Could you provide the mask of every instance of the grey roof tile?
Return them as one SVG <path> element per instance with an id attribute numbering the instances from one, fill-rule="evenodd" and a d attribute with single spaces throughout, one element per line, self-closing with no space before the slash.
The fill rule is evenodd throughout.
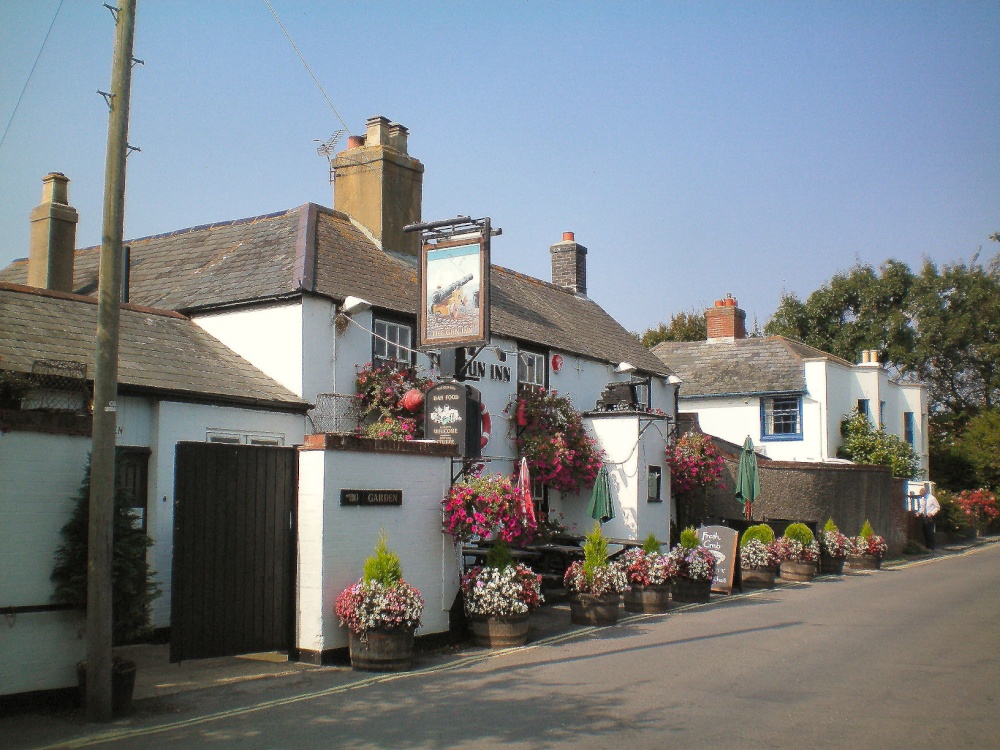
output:
<path id="1" fill-rule="evenodd" d="M 418 305 L 417 272 L 414 260 L 384 252 L 343 214 L 311 203 L 271 215 L 192 228 L 127 242 L 131 249 L 130 300 L 135 303 L 185 312 L 295 295 L 305 291 L 341 300 L 350 294 L 367 299 L 379 308 L 415 316 Z M 492 272 L 492 327 L 495 334 L 607 362 L 629 361 L 645 372 L 666 376 L 671 371 L 597 304 L 551 284 L 494 265 Z M 96 293 L 99 247 L 76 251 L 75 291 L 82 294 Z M 19 261 L 0 272 L 0 281 L 25 283 L 26 262 Z"/>
<path id="2" fill-rule="evenodd" d="M 120 320 L 119 386 L 122 392 L 155 393 L 175 398 L 304 411 L 308 404 L 222 344 L 186 317 L 176 313 L 143 309 L 133 305 L 122 306 Z M 0 369 L 29 372 L 36 360 L 57 360 L 87 365 L 88 380 L 93 378 L 98 307 L 93 299 L 0 283 Z"/>
<path id="3" fill-rule="evenodd" d="M 653 347 L 652 352 L 682 379 L 681 393 L 683 397 L 728 395 L 733 394 L 800 393 L 805 391 L 804 360 L 820 358 L 849 365 L 846 361 L 803 343 L 781 336 L 763 338 L 755 337 L 733 340 L 689 342 L 663 342 Z"/>

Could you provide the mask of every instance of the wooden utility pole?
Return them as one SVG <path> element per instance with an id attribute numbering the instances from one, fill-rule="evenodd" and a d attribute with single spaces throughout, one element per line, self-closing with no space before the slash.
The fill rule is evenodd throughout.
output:
<path id="1" fill-rule="evenodd" d="M 86 715 L 89 721 L 106 722 L 112 720 L 112 567 L 117 390 L 119 339 L 119 306 L 121 299 L 122 255 L 126 162 L 128 151 L 128 125 L 136 0 L 119 0 L 115 15 L 116 27 L 107 146 L 101 254 L 98 298 L 99 303 L 94 382 L 94 404 L 89 515 L 87 615 L 86 629 L 87 665 Z"/>

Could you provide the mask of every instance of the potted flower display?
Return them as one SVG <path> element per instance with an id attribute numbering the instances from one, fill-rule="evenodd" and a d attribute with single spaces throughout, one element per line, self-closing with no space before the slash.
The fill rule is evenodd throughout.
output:
<path id="1" fill-rule="evenodd" d="M 681 532 L 680 543 L 668 553 L 675 570 L 672 587 L 673 599 L 678 602 L 708 602 L 711 594 L 711 585 L 715 574 L 716 558 L 711 552 L 700 544 L 700 539 L 694 528 L 690 527 Z"/>
<path id="2" fill-rule="evenodd" d="M 546 486 L 565 494 L 576 494 L 592 487 L 601 466 L 601 452 L 596 443 L 586 432 L 581 416 L 570 400 L 554 391 L 540 389 L 519 393 L 515 414 L 516 432 L 514 440 L 518 455 L 527 459 L 532 476 Z"/>
<path id="3" fill-rule="evenodd" d="M 743 533 L 740 543 L 740 562 L 742 583 L 745 587 L 758 588 L 773 588 L 780 561 L 776 548 L 774 530 L 768 525 L 763 523 L 750 526 Z"/>
<path id="4" fill-rule="evenodd" d="M 497 543 L 491 548 L 485 566 L 474 567 L 461 578 L 461 585 L 466 613 L 470 616 L 474 642 L 478 645 L 493 648 L 503 648 L 523 645 L 527 640 L 529 629 L 529 615 L 544 601 L 541 592 L 541 576 L 535 573 L 526 565 L 514 562 L 505 543 Z"/>
<path id="5" fill-rule="evenodd" d="M 882 558 L 887 550 L 887 545 L 883 537 L 875 533 L 867 518 L 858 535 L 850 539 L 847 561 L 848 567 L 854 570 L 880 570 Z"/>
<path id="6" fill-rule="evenodd" d="M 848 553 L 849 541 L 848 537 L 840 532 L 833 519 L 829 517 L 820 536 L 820 573 L 825 574 L 842 575 L 845 561 Z"/>
<path id="7" fill-rule="evenodd" d="M 444 516 L 443 531 L 448 534 L 457 542 L 466 542 L 475 538 L 488 539 L 494 536 L 500 541 L 507 542 L 527 543 L 534 537 L 537 521 L 527 512 L 523 497 L 512 485 L 510 479 L 498 474 L 468 476 L 452 485 L 442 503 Z"/>
<path id="8" fill-rule="evenodd" d="M 342 624 L 348 628 L 351 664 L 355 669 L 375 671 L 404 671 L 409 669 L 412 663 L 414 631 L 420 624 L 424 603 L 418 591 L 403 580 L 401 564 L 398 554 L 389 549 L 386 534 L 381 531 L 373 554 L 365 560 L 362 579 L 341 592 L 336 601 L 335 611 Z"/>
<path id="9" fill-rule="evenodd" d="M 423 394 L 434 385 L 433 381 L 419 374 L 416 368 L 396 363 L 375 365 L 369 363 L 358 369 L 355 380 L 360 421 L 358 433 L 369 438 L 410 441 L 423 436 Z"/>
<path id="10" fill-rule="evenodd" d="M 625 567 L 629 588 L 624 594 L 624 606 L 627 611 L 646 613 L 661 613 L 667 611 L 672 580 L 675 573 L 674 565 L 668 554 L 660 554 L 661 542 L 651 533 L 641 548 L 630 549 L 621 556 L 621 564 Z"/>
<path id="11" fill-rule="evenodd" d="M 776 541 L 776 550 L 781 560 L 780 567 L 780 575 L 783 580 L 803 582 L 811 581 L 815 576 L 820 552 L 819 545 L 811 529 L 803 523 L 792 523 L 785 530 L 781 538 Z"/>
<path id="12" fill-rule="evenodd" d="M 627 574 L 622 564 L 608 560 L 607 541 L 602 532 L 600 524 L 595 524 L 593 530 L 586 535 L 583 545 L 584 561 L 573 561 L 564 574 L 564 585 L 570 595 L 571 620 L 574 624 L 603 626 L 617 623 L 622 595 L 628 588 Z"/>

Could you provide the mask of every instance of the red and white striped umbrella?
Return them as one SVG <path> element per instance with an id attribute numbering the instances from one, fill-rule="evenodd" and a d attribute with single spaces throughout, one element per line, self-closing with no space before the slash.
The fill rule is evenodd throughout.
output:
<path id="1" fill-rule="evenodd" d="M 524 513 L 526 517 L 537 523 L 534 507 L 531 495 L 531 484 L 528 466 L 526 458 L 522 457 L 520 464 L 518 473 L 517 488 L 520 492 L 523 504 Z"/>

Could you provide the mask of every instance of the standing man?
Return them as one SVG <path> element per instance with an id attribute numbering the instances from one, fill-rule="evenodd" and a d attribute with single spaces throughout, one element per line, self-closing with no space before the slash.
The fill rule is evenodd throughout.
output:
<path id="1" fill-rule="evenodd" d="M 941 507 L 936 497 L 932 494 L 930 482 L 924 482 L 921 494 L 917 496 L 914 505 L 914 509 L 917 515 L 922 518 L 925 546 L 931 550 L 936 548 L 935 536 L 936 528 L 935 519 Z"/>

